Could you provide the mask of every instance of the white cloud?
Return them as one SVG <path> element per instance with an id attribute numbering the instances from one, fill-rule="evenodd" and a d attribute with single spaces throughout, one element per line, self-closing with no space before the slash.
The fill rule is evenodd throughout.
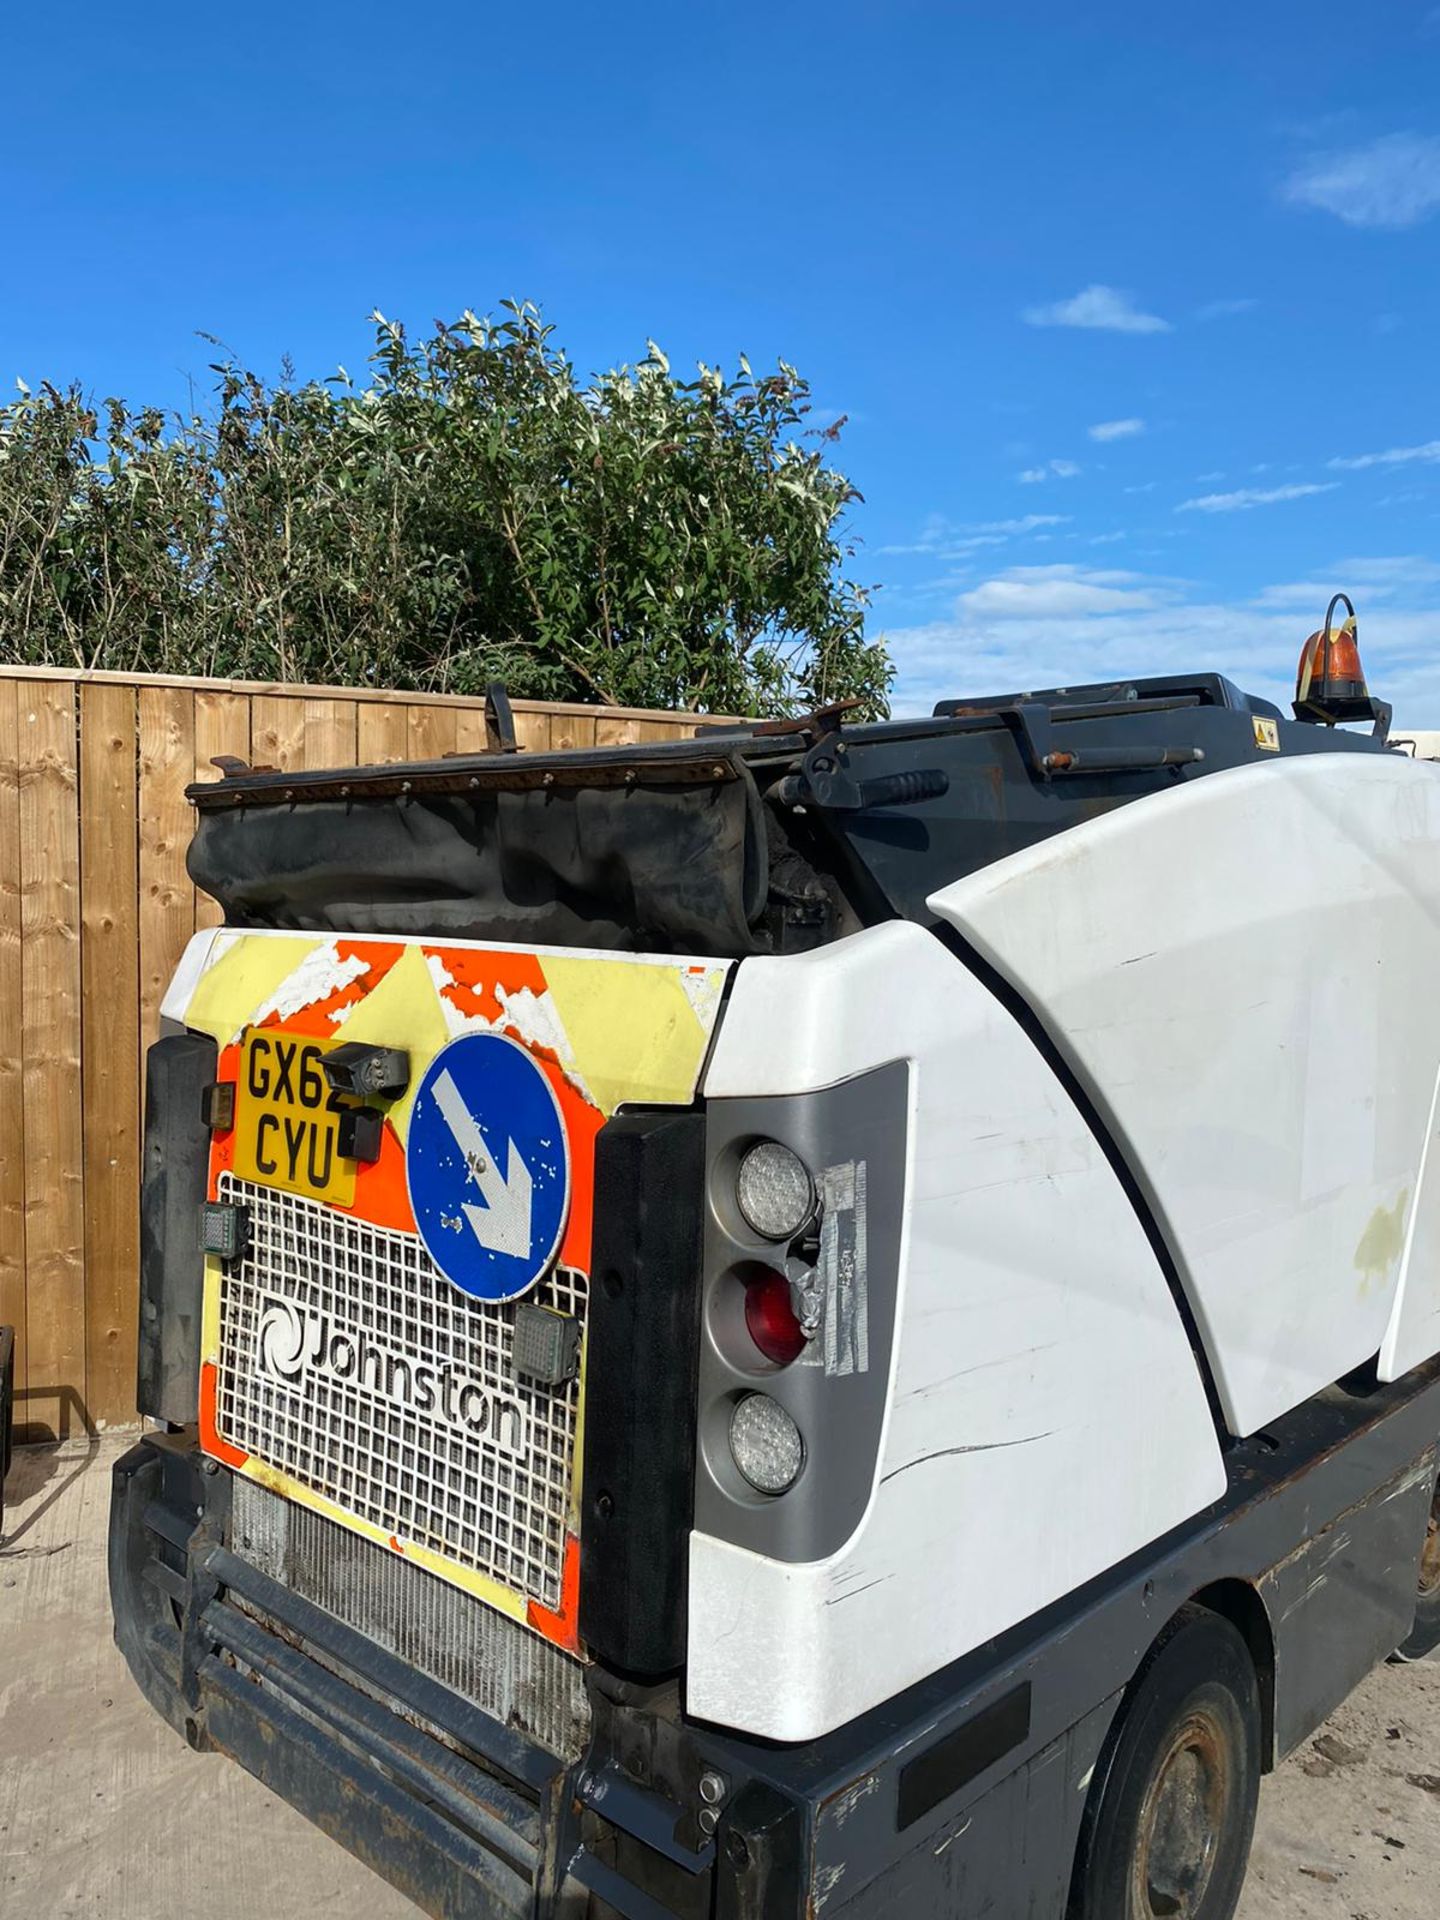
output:
<path id="1" fill-rule="evenodd" d="M 878 554 L 886 556 L 923 556 L 949 560 L 963 559 L 985 548 L 1005 545 L 1005 537 L 1001 535 L 973 535 L 963 536 L 956 534 L 943 543 L 923 541 L 889 544 L 876 549 Z"/>
<path id="2" fill-rule="evenodd" d="M 1330 595 L 1323 584 L 1312 581 L 1298 581 L 1270 585 L 1260 589 L 1248 604 L 1255 609 L 1267 611 L 1293 610 L 1301 612 L 1324 606 Z"/>
<path id="3" fill-rule="evenodd" d="M 1031 513 L 1020 517 L 986 523 L 978 523 L 973 531 L 1005 535 L 1023 535 L 1037 530 L 1066 524 L 1071 517 L 1067 515 Z"/>
<path id="4" fill-rule="evenodd" d="M 1342 580 L 1359 581 L 1372 591 L 1381 588 L 1401 591 L 1414 588 L 1427 588 L 1440 582 L 1440 564 L 1424 555 L 1364 557 L 1352 557 L 1337 562 L 1335 570 Z"/>
<path id="5" fill-rule="evenodd" d="M 1314 495 L 1334 490 L 1338 483 L 1296 483 L 1268 489 L 1247 488 L 1224 493 L 1201 496 L 1180 503 L 1176 511 L 1196 510 L 1211 513 L 1240 511 Z"/>
<path id="6" fill-rule="evenodd" d="M 1124 571 L 1087 569 L 1069 565 L 1011 568 L 959 597 L 958 609 L 971 620 L 1053 619 L 1147 609 L 1159 605 L 1159 584 L 1149 584 L 1139 575 Z"/>
<path id="7" fill-rule="evenodd" d="M 1316 621 L 1335 590 L 1349 590 L 1363 615 L 1374 601 L 1385 600 L 1410 606 L 1434 596 L 1440 585 L 1440 564 L 1419 555 L 1339 559 L 1319 570 L 1316 578 L 1270 585 L 1260 589 L 1249 604 L 1263 610 L 1291 609 L 1314 614 Z"/>
<path id="8" fill-rule="evenodd" d="M 916 541 L 882 546 L 876 550 L 883 555 L 928 555 L 940 558 L 960 558 L 980 548 L 1004 544 L 1007 539 L 1021 537 L 1068 523 L 1070 516 L 1050 513 L 1033 513 L 990 522 L 954 524 L 942 515 L 930 516 Z"/>
<path id="9" fill-rule="evenodd" d="M 1383 586 L 1363 585 L 1354 578 L 1336 571 L 1333 575 L 1318 580 L 1283 583 L 1262 588 L 1249 604 L 1262 611 L 1285 611 L 1293 614 L 1309 631 L 1320 628 L 1326 607 L 1336 591 L 1350 591 L 1365 618 L 1362 624 L 1367 626 L 1374 611 L 1374 603 L 1390 596 L 1391 590 Z"/>
<path id="10" fill-rule="evenodd" d="M 1122 679 L 1133 675 L 1214 670 L 1226 673 L 1247 691 L 1272 699 L 1288 715 L 1298 647 L 1320 618 L 1329 589 L 1321 587 L 1319 600 L 1288 603 L 1188 598 L 1180 583 L 1157 577 L 1089 573 L 1075 569 L 1013 570 L 961 597 L 953 618 L 886 633 L 898 670 L 896 713 L 930 712 L 936 700 Z M 1379 697 L 1393 701 L 1400 726 L 1440 728 L 1440 579 L 1420 577 L 1433 563 L 1401 559 L 1351 560 L 1335 581 L 1358 580 L 1364 571 L 1420 570 L 1407 594 L 1373 611 L 1357 592 L 1362 647 L 1370 685 Z M 1132 596 L 1121 606 L 1083 603 L 1077 588 Z"/>
<path id="11" fill-rule="evenodd" d="M 1352 457 L 1334 457 L 1326 463 L 1333 470 L 1357 471 L 1382 466 L 1440 462 L 1440 438 L 1422 444 Z"/>
<path id="12" fill-rule="evenodd" d="M 1082 471 L 1080 464 L 1068 459 L 1052 459 L 1044 465 L 1025 469 L 1016 476 L 1021 484 L 1039 484 L 1050 478 L 1069 479 L 1079 476 Z"/>
<path id="13" fill-rule="evenodd" d="M 1254 310 L 1258 303 L 1254 298 L 1219 298 L 1206 303 L 1197 310 L 1195 317 L 1200 323 L 1207 323 L 1218 319 L 1237 316 Z"/>
<path id="14" fill-rule="evenodd" d="M 1142 435 L 1146 429 L 1146 422 L 1138 416 L 1096 423 L 1088 429 L 1089 437 L 1098 442 L 1106 443 Z"/>
<path id="15" fill-rule="evenodd" d="M 1329 212 L 1348 224 L 1362 228 L 1400 229 L 1417 224 L 1440 208 L 1440 139 L 1399 132 L 1380 138 L 1366 146 L 1317 157 L 1291 174 L 1282 191 L 1288 201 Z"/>
<path id="16" fill-rule="evenodd" d="M 1103 330 L 1135 334 L 1152 334 L 1172 330 L 1169 322 L 1158 316 L 1140 310 L 1129 293 L 1101 284 L 1091 284 L 1069 299 L 1024 310 L 1023 319 L 1033 327 L 1062 327 Z"/>

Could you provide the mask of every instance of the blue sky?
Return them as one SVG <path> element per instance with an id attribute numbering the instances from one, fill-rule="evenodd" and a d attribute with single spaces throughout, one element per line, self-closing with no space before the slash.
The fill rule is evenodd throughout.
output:
<path id="1" fill-rule="evenodd" d="M 866 498 L 855 512 L 859 577 L 878 584 L 872 628 L 887 635 L 899 668 L 897 709 L 924 711 L 935 698 L 1147 670 L 1222 667 L 1251 689 L 1287 698 L 1296 654 L 1334 586 L 1355 595 L 1371 683 L 1411 725 L 1440 726 L 1440 5 L 1411 4 L 994 5 L 875 0 L 666 9 L 562 4 L 405 14 L 381 7 L 104 8 L 76 0 L 59 31 L 14 19 L 0 147 L 8 232 L 0 283 L 0 381 L 46 378 L 178 405 L 211 356 L 201 328 L 268 373 L 288 354 L 303 375 L 363 361 L 373 306 L 417 326 L 510 296 L 538 300 L 583 371 L 636 359 L 654 337 L 674 361 L 790 358 L 813 380 L 818 407 L 849 416 L 840 456 Z"/>

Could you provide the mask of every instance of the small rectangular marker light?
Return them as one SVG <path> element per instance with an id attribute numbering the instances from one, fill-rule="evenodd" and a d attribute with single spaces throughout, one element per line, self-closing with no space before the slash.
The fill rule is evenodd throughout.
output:
<path id="1" fill-rule="evenodd" d="M 512 1356 L 515 1371 L 547 1386 L 560 1386 L 571 1380 L 579 1369 L 580 1327 L 577 1319 L 571 1315 L 531 1303 L 522 1303 L 516 1308 Z"/>
<path id="2" fill-rule="evenodd" d="M 200 1248 L 203 1253 L 228 1261 L 239 1258 L 244 1252 L 248 1241 L 248 1211 L 245 1207 L 221 1203 L 206 1202 L 202 1204 L 200 1215 Z"/>
<path id="3" fill-rule="evenodd" d="M 202 1096 L 202 1120 L 211 1132 L 227 1132 L 233 1129 L 235 1116 L 236 1084 L 232 1081 L 213 1082 L 206 1087 Z"/>

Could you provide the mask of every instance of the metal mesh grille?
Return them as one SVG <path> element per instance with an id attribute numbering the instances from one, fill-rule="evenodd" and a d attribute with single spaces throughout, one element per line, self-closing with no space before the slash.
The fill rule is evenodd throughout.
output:
<path id="1" fill-rule="evenodd" d="M 461 1590 L 316 1514 L 288 1502 L 237 1476 L 232 1515 L 233 1549 L 261 1570 L 508 1725 L 527 1733 L 568 1761 L 579 1757 L 588 1740 L 590 1716 L 581 1663 Z"/>
<path id="2" fill-rule="evenodd" d="M 318 1203 L 223 1174 L 219 1198 L 249 1209 L 249 1245 L 221 1276 L 217 1425 L 224 1438 L 388 1533 L 434 1550 L 553 1610 L 559 1607 L 574 1458 L 579 1383 L 549 1389 L 514 1375 L 511 1361 L 514 1309 L 470 1301 L 441 1276 L 416 1236 L 375 1227 Z M 585 1275 L 559 1267 L 529 1297 L 584 1320 Z"/>

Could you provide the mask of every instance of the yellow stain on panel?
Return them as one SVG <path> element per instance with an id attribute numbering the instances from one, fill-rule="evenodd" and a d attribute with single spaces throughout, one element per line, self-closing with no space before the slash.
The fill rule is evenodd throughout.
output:
<path id="1" fill-rule="evenodd" d="M 1393 1279 L 1404 1249 L 1406 1208 L 1409 1198 L 1409 1188 L 1399 1194 L 1392 1208 L 1377 1207 L 1372 1214 L 1354 1254 L 1354 1267 L 1363 1275 L 1360 1292 L 1363 1297 L 1376 1282 L 1387 1283 Z"/>
<path id="2" fill-rule="evenodd" d="M 572 959 L 546 952 L 542 960 L 546 981 L 585 1083 L 600 1110 L 608 1116 L 624 1101 L 660 1104 L 687 1104 L 692 1098 L 710 1033 L 694 1012 L 676 968 L 586 957 Z"/>
<path id="3" fill-rule="evenodd" d="M 222 1047 L 235 1039 L 240 1029 L 322 942 L 312 937 L 248 937 L 241 934 L 202 975 L 186 1011 L 186 1025 L 212 1035 Z"/>

